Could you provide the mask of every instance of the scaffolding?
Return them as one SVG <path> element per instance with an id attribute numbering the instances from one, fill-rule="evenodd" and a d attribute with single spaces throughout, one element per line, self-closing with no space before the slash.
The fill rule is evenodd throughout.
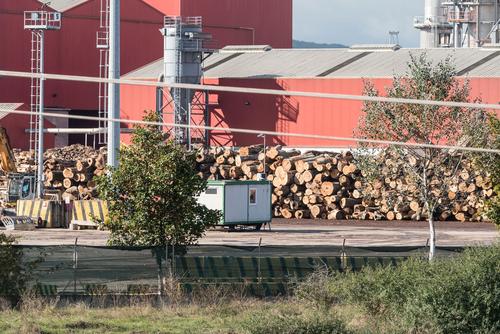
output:
<path id="1" fill-rule="evenodd" d="M 110 17 L 110 0 L 100 0 L 100 22 L 96 37 L 96 47 L 99 52 L 99 78 L 108 78 L 109 70 L 109 51 Z M 98 101 L 98 116 L 99 118 L 98 127 L 103 130 L 107 129 L 108 107 L 108 83 L 99 82 Z M 103 145 L 107 144 L 107 131 L 100 131 L 96 135 L 98 144 Z"/>
<path id="2" fill-rule="evenodd" d="M 37 192 L 37 197 L 42 197 L 43 193 L 43 159 L 44 143 L 43 139 L 44 127 L 44 120 L 43 116 L 44 108 L 44 79 L 41 77 L 32 77 L 30 87 L 30 109 L 32 113 L 30 116 L 30 130 L 29 134 L 30 138 L 29 148 L 35 152 L 35 161 L 37 161 L 37 172 L 36 176 Z M 30 56 L 31 70 L 32 74 L 43 75 L 44 71 L 44 45 L 45 31 L 50 30 L 59 30 L 61 27 L 61 13 L 57 12 L 37 11 L 26 11 L 24 14 L 24 29 L 31 30 L 31 51 Z"/>

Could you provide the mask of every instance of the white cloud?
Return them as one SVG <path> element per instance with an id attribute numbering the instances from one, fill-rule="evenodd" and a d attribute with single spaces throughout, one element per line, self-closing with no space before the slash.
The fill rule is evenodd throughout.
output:
<path id="1" fill-rule="evenodd" d="M 417 47 L 419 43 L 419 33 L 412 25 L 414 16 L 422 15 L 424 10 L 424 0 L 294 0 L 294 38 L 301 40 L 328 43 L 340 43 L 348 45 L 359 43 L 387 43 L 389 39 L 388 31 L 393 30 L 400 31 L 400 44 L 406 47 Z"/>

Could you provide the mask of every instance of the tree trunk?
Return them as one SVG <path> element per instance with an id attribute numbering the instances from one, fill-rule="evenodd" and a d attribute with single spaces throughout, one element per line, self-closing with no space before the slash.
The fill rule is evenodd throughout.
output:
<path id="1" fill-rule="evenodd" d="M 429 226 L 430 237 L 429 240 L 429 261 L 433 260 L 435 255 L 436 239 L 435 229 L 433 215 L 432 213 L 429 213 L 429 220 L 428 218 Z"/>

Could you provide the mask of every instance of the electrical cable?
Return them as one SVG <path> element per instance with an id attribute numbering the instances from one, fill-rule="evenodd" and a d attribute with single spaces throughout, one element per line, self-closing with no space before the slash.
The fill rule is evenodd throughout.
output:
<path id="1" fill-rule="evenodd" d="M 8 71 L 0 70 L 0 76 L 5 76 L 23 78 L 37 78 L 45 80 L 53 80 L 72 81 L 92 83 L 110 83 L 126 85 L 162 87 L 188 89 L 204 91 L 224 92 L 283 96 L 290 96 L 316 98 L 344 100 L 374 102 L 382 102 L 391 103 L 449 107 L 454 107 L 474 109 L 483 109 L 500 110 L 500 104 L 472 103 L 466 102 L 441 101 L 381 97 L 377 96 L 356 95 L 297 91 L 289 91 L 241 87 L 197 84 L 173 83 L 125 79 L 110 79 L 94 77 L 52 74 L 37 74 L 29 72 Z"/>
<path id="2" fill-rule="evenodd" d="M 342 137 L 322 135 L 294 133 L 270 131 L 264 130 L 255 130 L 249 129 L 216 127 L 199 125 L 192 125 L 136 120 L 106 118 L 105 121 L 111 122 L 115 122 L 138 125 L 145 125 L 163 127 L 177 127 L 181 128 L 205 130 L 226 132 L 235 133 L 242 133 L 259 135 L 260 134 L 281 137 L 295 137 L 325 140 L 351 142 L 382 145 L 391 145 L 405 147 L 416 147 L 436 149 L 443 149 L 463 151 L 500 154 L 500 150 L 494 149 L 475 147 L 458 146 L 454 145 L 439 145 L 419 143 L 408 143 L 396 141 L 379 140 L 351 137 Z M 65 115 L 57 113 L 44 113 L 44 117 L 52 117 L 97 121 L 102 119 L 98 117 L 75 115 Z M 12 114 L 29 115 L 38 115 L 37 112 L 4 109 L 0 108 L 0 112 Z"/>

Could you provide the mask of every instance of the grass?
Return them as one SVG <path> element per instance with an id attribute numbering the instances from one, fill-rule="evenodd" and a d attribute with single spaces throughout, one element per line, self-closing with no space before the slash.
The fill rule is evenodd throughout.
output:
<path id="1" fill-rule="evenodd" d="M 53 334 L 74 333 L 158 333 L 209 333 L 227 329 L 226 333 L 230 333 L 232 329 L 231 315 L 222 315 L 212 310 L 203 310 L 193 306 L 174 308 L 155 308 L 147 306 L 139 306 L 101 309 L 91 309 L 82 304 L 60 308 L 54 308 L 46 307 L 41 310 L 19 311 L 5 311 L 0 314 L 0 333 L 24 333 L 28 334 L 35 333 Z"/>
<path id="2" fill-rule="evenodd" d="M 6 310 L 0 313 L 0 333 L 11 334 L 62 334 L 70 333 L 81 334 L 100 333 L 121 334 L 128 333 L 132 334 L 161 333 L 221 333 L 243 334 L 248 333 L 248 323 L 252 321 L 258 321 L 260 314 L 275 314 L 279 318 L 282 314 L 291 315 L 310 315 L 311 311 L 296 301 L 291 299 L 270 301 L 247 299 L 240 301 L 230 301 L 225 304 L 202 306 L 188 305 L 160 307 L 153 307 L 146 305 L 139 305 L 127 307 L 103 308 L 90 308 L 83 304 L 72 305 L 58 308 L 48 305 L 31 309 L 13 310 Z"/>
<path id="3" fill-rule="evenodd" d="M 192 294 L 190 298 L 180 295 L 176 297 L 176 289 L 168 290 L 171 297 L 169 304 L 161 307 L 152 307 L 153 300 L 134 300 L 129 307 L 94 307 L 84 304 L 66 304 L 42 301 L 35 296 L 25 295 L 17 308 L 13 309 L 0 299 L 0 333 L 50 334 L 63 333 L 128 333 L 132 334 L 149 333 L 288 334 L 358 334 L 413 333 L 417 334 L 436 333 L 448 334 L 463 333 L 491 334 L 500 332 L 500 244 L 485 248 L 470 248 L 458 257 L 436 260 L 431 263 L 420 259 L 411 259 L 395 267 L 366 268 L 359 272 L 342 274 L 319 270 L 298 285 L 293 296 L 266 300 L 245 297 L 235 289 L 205 288 Z"/>

